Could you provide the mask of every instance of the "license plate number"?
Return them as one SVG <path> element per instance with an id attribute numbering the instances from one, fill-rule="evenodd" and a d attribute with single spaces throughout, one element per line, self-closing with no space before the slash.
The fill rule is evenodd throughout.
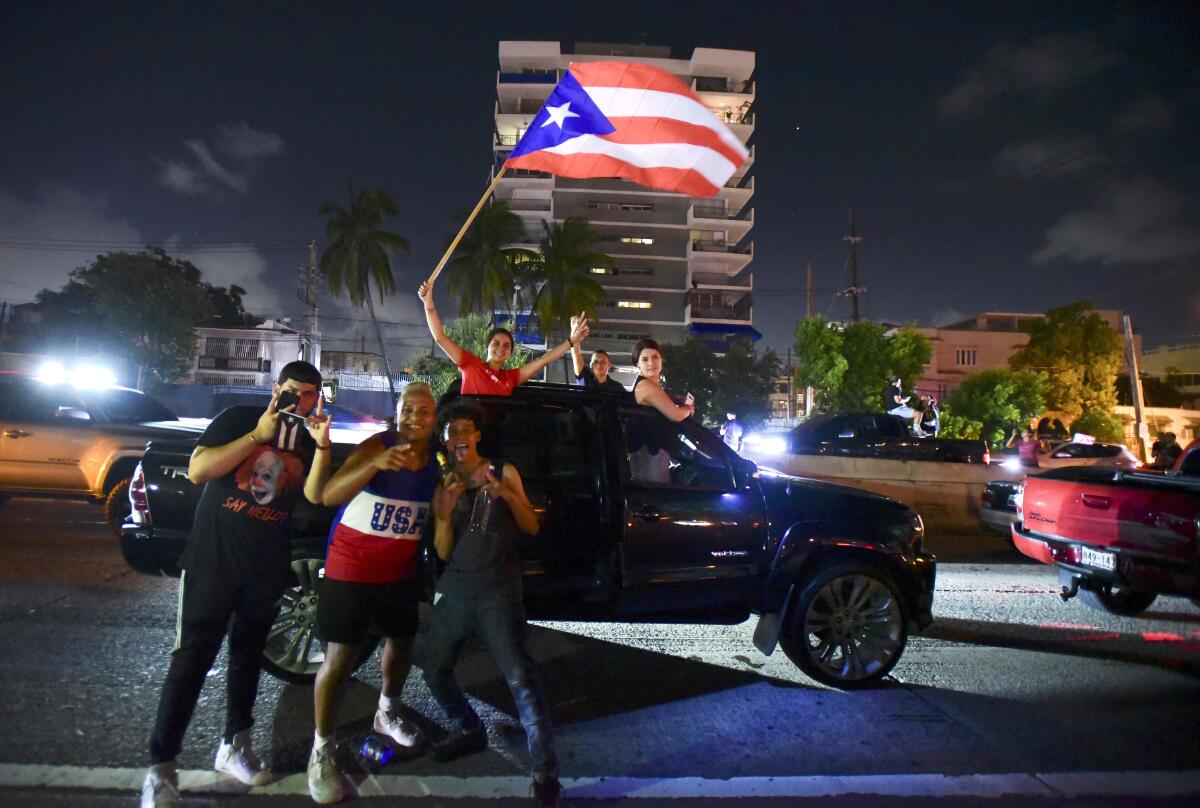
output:
<path id="1" fill-rule="evenodd" d="M 1084 565 L 1110 571 L 1115 570 L 1115 565 L 1116 557 L 1113 553 L 1093 550 L 1084 546 L 1081 550 L 1080 562 Z"/>

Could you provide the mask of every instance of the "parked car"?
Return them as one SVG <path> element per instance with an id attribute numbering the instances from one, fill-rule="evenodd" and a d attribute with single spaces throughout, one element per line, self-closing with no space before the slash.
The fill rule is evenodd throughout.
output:
<path id="1" fill-rule="evenodd" d="M 780 454 L 815 455 L 862 458 L 975 463 L 988 463 L 990 458 L 984 441 L 913 437 L 909 431 L 909 421 L 898 416 L 878 413 L 835 413 L 811 417 L 787 433 L 772 435 L 774 452 Z M 756 448 L 763 439 L 752 436 L 746 441 L 750 448 Z"/>
<path id="2" fill-rule="evenodd" d="M 572 386 L 527 383 L 510 398 L 480 397 L 488 418 L 480 453 L 516 465 L 541 523 L 541 532 L 523 542 L 526 608 L 534 619 L 733 624 L 759 614 L 754 644 L 767 655 L 779 645 L 794 663 L 819 682 L 846 688 L 867 685 L 888 674 L 903 653 L 908 635 L 930 623 L 936 560 L 922 548 L 924 528 L 919 516 L 899 502 L 855 489 L 760 471 L 693 420 L 672 424 L 655 411 Z M 200 490 L 185 477 L 191 442 L 154 441 L 131 488 L 132 516 L 121 537 L 128 563 L 137 571 L 174 573 Z M 324 655 L 312 632 L 331 510 L 300 505 L 293 517 L 295 587 L 285 594 L 264 665 L 272 674 L 293 681 L 310 680 Z"/>
<path id="3" fill-rule="evenodd" d="M 987 483 L 981 495 L 979 514 L 980 524 L 985 530 L 1003 534 L 1006 538 L 1011 538 L 1011 527 L 1017 518 L 1015 499 L 1019 488 L 1020 482 L 1006 480 L 998 480 Z"/>
<path id="4" fill-rule="evenodd" d="M 1027 477 L 1016 499 L 1018 518 L 1012 527 L 1013 542 L 1021 552 L 1041 562 L 1057 566 L 1064 601 L 1077 595 L 1089 606 L 1116 614 L 1133 616 L 1144 611 L 1161 595 L 1186 596 L 1200 605 L 1200 442 L 1194 442 L 1183 452 L 1172 472 L 1141 472 L 1098 466 L 1065 467 Z"/>
<path id="5" fill-rule="evenodd" d="M 90 498 L 104 504 L 105 518 L 117 535 L 129 509 L 128 484 L 148 440 L 170 437 L 197 437 L 201 426 L 180 422 L 170 410 L 154 399 L 136 390 L 117 386 L 91 387 L 44 381 L 26 373 L 0 372 L 0 500 L 13 495 L 66 495 Z"/>
<path id="6" fill-rule="evenodd" d="M 1122 444 L 1099 442 L 1090 443 L 1082 442 L 1066 442 L 1052 445 L 1045 450 L 1039 452 L 1038 469 L 1050 469 L 1071 466 L 1101 466 L 1132 469 L 1140 468 L 1143 464 L 1132 451 Z M 1016 467 L 1020 466 L 1016 448 L 1010 448 L 993 456 L 993 461 Z"/>

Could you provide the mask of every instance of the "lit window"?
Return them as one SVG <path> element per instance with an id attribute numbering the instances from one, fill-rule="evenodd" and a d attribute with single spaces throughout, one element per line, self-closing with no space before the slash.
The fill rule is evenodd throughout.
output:
<path id="1" fill-rule="evenodd" d="M 652 245 L 655 240 L 651 237 L 621 237 L 619 242 L 629 244 L 635 244 Z"/>
<path id="2" fill-rule="evenodd" d="M 596 275 L 611 275 L 615 273 L 612 268 L 600 266 L 592 266 L 589 270 L 590 273 Z"/>
<path id="3" fill-rule="evenodd" d="M 651 301 L 630 300 L 621 300 L 616 302 L 617 308 L 642 309 L 649 309 L 653 307 Z"/>

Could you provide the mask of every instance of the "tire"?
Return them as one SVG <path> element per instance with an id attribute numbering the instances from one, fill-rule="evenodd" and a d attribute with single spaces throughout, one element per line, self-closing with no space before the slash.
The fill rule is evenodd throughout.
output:
<path id="1" fill-rule="evenodd" d="M 104 500 L 104 514 L 107 525 L 115 537 L 121 537 L 122 526 L 131 513 L 132 508 L 129 498 L 130 477 L 124 477 L 118 481 L 108 490 Z"/>
<path id="2" fill-rule="evenodd" d="M 869 686 L 889 674 L 904 652 L 908 635 L 905 605 L 891 576 L 880 568 L 867 563 L 854 562 L 830 566 L 821 570 L 799 590 L 789 612 L 788 623 L 780 642 L 786 654 L 806 675 L 819 682 L 836 688 L 851 689 Z"/>
<path id="3" fill-rule="evenodd" d="M 1081 587 L 1078 592 L 1079 599 L 1086 605 L 1094 609 L 1121 616 L 1136 616 L 1145 611 L 1158 598 L 1156 593 L 1133 589 L 1127 586 L 1121 587 L 1106 583 L 1096 585 L 1096 589 L 1085 589 Z"/>
<path id="4" fill-rule="evenodd" d="M 286 590 L 279 600 L 277 614 L 263 653 L 263 668 L 274 677 L 294 684 L 312 684 L 325 656 L 323 643 L 315 636 L 316 618 L 319 601 L 317 590 L 325 560 L 313 558 L 293 561 L 291 565 L 298 583 Z M 371 636 L 365 641 L 355 665 L 355 670 L 370 658 L 379 644 L 379 638 Z"/>

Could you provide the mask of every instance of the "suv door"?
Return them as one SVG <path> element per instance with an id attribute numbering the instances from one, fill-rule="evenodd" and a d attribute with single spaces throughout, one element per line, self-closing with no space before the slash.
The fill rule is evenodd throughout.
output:
<path id="1" fill-rule="evenodd" d="M 26 376 L 0 376 L 0 486 L 10 490 L 79 492 L 88 491 L 88 482 L 80 464 L 85 460 L 94 436 L 89 415 L 84 404 L 69 385 L 44 383 Z"/>
<path id="2" fill-rule="evenodd" d="M 625 616 L 726 620 L 745 619 L 756 586 L 755 567 L 767 523 L 761 496 L 736 484 L 731 453 L 718 438 L 691 420 L 673 424 L 652 408 L 624 405 L 620 409 L 626 461 L 621 471 L 625 487 L 624 534 L 622 539 L 623 585 L 619 611 Z"/>
<path id="3" fill-rule="evenodd" d="M 523 537 L 524 582 L 526 603 L 540 617 L 572 617 L 583 599 L 591 593 L 598 564 L 606 549 L 615 548 L 615 536 L 608 513 L 611 503 L 604 484 L 604 465 L 593 411 L 587 408 L 572 408 L 556 403 L 507 399 L 481 399 L 489 418 L 480 452 L 491 459 L 512 463 L 521 474 L 523 485 L 541 524 L 537 537 Z"/>

